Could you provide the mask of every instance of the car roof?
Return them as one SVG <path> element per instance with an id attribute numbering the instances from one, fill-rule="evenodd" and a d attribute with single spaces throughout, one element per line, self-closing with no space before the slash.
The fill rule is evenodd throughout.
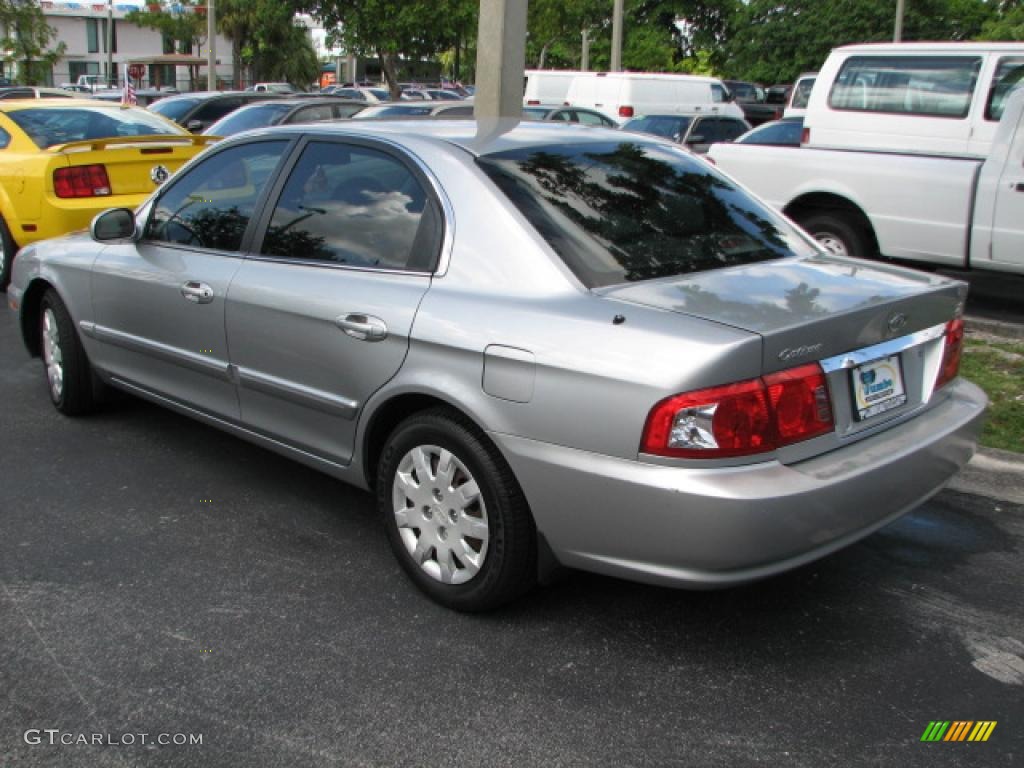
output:
<path id="1" fill-rule="evenodd" d="M 232 90 L 230 91 L 197 91 L 185 93 L 179 93 L 166 97 L 163 101 L 176 101 L 190 99 L 207 100 L 222 97 L 240 97 L 251 98 L 255 97 L 261 99 L 274 98 L 274 96 L 268 96 L 262 92 L 244 91 Z"/>
<path id="2" fill-rule="evenodd" d="M 387 140 L 403 145 L 410 141 L 425 141 L 441 145 L 453 145 L 479 156 L 530 147 L 562 144 L 573 145 L 589 143 L 623 142 L 623 132 L 611 128 L 511 119 L 507 130 L 481 132 L 477 120 L 412 120 L 399 119 L 375 121 L 368 120 L 277 126 L 248 133 L 247 136 L 274 134 L 306 134 L 318 136 L 362 136 Z M 628 140 L 660 145 L 664 144 L 636 134 Z"/>

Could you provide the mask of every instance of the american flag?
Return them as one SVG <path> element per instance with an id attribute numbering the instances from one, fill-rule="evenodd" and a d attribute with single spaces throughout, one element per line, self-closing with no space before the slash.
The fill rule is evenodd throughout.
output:
<path id="1" fill-rule="evenodd" d="M 133 106 L 137 104 L 136 91 L 127 67 L 125 67 L 124 76 L 124 83 L 121 102 L 123 106 Z"/>

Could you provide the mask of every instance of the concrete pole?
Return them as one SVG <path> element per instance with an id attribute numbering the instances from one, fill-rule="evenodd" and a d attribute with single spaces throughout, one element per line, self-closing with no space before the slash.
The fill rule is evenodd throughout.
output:
<path id="1" fill-rule="evenodd" d="M 208 88 L 211 92 L 217 90 L 216 55 L 216 50 L 215 39 L 216 35 L 215 4 L 214 0 L 207 0 L 207 23 L 208 45 Z"/>
<path id="2" fill-rule="evenodd" d="M 521 119 L 524 89 L 525 49 L 527 22 L 527 0 L 481 0 L 477 49 L 476 83 L 477 89 L 474 101 L 474 115 L 479 120 L 506 120 L 513 119 L 517 122 Z"/>
<path id="3" fill-rule="evenodd" d="M 113 25 L 112 6 L 113 0 L 108 0 L 107 7 L 107 21 L 105 39 L 105 44 L 107 56 L 106 65 L 106 77 L 108 86 L 112 85 L 116 87 L 117 85 L 114 79 L 113 70 L 113 54 L 112 50 L 113 40 Z"/>
<path id="4" fill-rule="evenodd" d="M 610 71 L 617 72 L 622 71 L 622 50 L 623 28 L 624 0 L 614 0 L 613 11 L 612 39 Z"/>
<path id="5" fill-rule="evenodd" d="M 904 13 L 905 0 L 897 0 L 896 9 L 896 16 L 894 30 L 894 36 L 893 41 L 897 43 L 901 42 L 902 38 L 902 34 Z"/>
<path id="6" fill-rule="evenodd" d="M 589 52 L 590 46 L 589 29 L 582 29 L 582 36 L 581 63 L 580 67 L 581 71 L 589 71 Z"/>

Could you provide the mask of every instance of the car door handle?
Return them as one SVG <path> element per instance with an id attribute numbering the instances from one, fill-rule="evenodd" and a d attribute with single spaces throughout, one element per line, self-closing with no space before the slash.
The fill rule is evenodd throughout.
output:
<path id="1" fill-rule="evenodd" d="M 181 286 L 181 295 L 188 301 L 199 304 L 207 304 L 212 302 L 214 298 L 214 291 L 209 285 L 196 281 L 188 281 Z"/>
<path id="2" fill-rule="evenodd" d="M 384 340 L 388 334 L 387 327 L 382 319 L 370 315 L 354 313 L 337 318 L 335 322 L 340 329 L 353 338 L 364 341 L 374 342 Z"/>

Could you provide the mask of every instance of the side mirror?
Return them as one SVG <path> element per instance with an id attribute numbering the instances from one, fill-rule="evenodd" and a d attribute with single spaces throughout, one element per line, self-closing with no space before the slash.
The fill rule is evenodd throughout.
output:
<path id="1" fill-rule="evenodd" d="M 202 121 L 193 119 L 188 121 L 185 126 L 187 130 L 194 133 L 203 129 L 203 125 Z"/>
<path id="2" fill-rule="evenodd" d="M 117 208 L 108 210 L 96 216 L 91 223 L 90 232 L 93 239 L 98 242 L 110 242 L 128 240 L 134 240 L 137 232 L 135 215 L 131 210 L 124 208 Z"/>

